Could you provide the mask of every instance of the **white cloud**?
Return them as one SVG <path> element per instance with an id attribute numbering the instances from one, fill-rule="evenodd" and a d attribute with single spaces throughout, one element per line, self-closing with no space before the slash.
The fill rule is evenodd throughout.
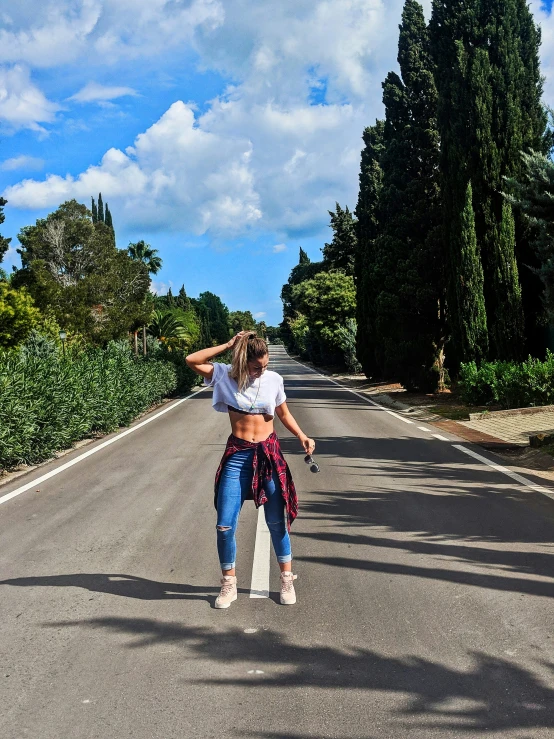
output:
<path id="1" fill-rule="evenodd" d="M 211 28 L 222 22 L 224 17 L 223 7 L 219 0 L 193 0 L 187 3 L 172 0 L 28 0 L 24 3 L 12 3 L 9 11 L 4 12 L 3 27 L 0 31 L 0 61 L 23 61 L 35 67 L 53 67 L 83 59 L 95 64 L 112 64 L 121 59 L 132 59 L 151 56 L 190 41 L 196 28 L 200 26 Z"/>
<path id="2" fill-rule="evenodd" d="M 129 87 L 119 86 L 106 86 L 93 82 L 89 82 L 88 84 L 68 99 L 83 103 L 104 101 L 108 101 L 125 96 L 136 96 L 138 93 L 133 89 Z"/>
<path id="3" fill-rule="evenodd" d="M 153 280 L 152 279 L 150 288 L 150 292 L 155 295 L 166 295 L 170 287 L 173 288 L 173 284 L 172 280 L 167 283 L 161 281 Z"/>
<path id="4" fill-rule="evenodd" d="M 540 55 L 541 57 L 541 72 L 546 78 L 544 88 L 544 102 L 554 108 L 554 10 L 549 13 L 542 9 L 542 0 L 531 0 L 530 4 L 531 10 L 536 20 L 540 25 L 542 42 Z"/>
<path id="5" fill-rule="evenodd" d="M 284 251 L 287 250 L 287 246 L 284 244 L 278 244 L 273 246 L 273 252 L 275 253 L 279 253 Z"/>
<path id="6" fill-rule="evenodd" d="M 20 169 L 33 170 L 41 170 L 44 166 L 44 160 L 39 158 L 26 155 L 22 155 L 4 160 L 0 165 L 0 170 L 5 171 L 12 171 Z"/>
<path id="7" fill-rule="evenodd" d="M 6 252 L 5 252 L 3 260 L 0 264 L 0 268 L 7 272 L 11 271 L 11 266 L 15 265 L 19 266 L 19 256 L 15 247 L 10 246 Z"/>
<path id="8" fill-rule="evenodd" d="M 26 179 L 5 191 L 12 205 L 28 208 L 55 207 L 63 200 L 74 196 L 87 202 L 90 195 L 101 190 L 118 216 L 119 227 L 166 229 L 231 236 L 246 231 L 275 232 L 277 241 L 322 231 L 328 224 L 327 212 L 338 201 L 343 205 L 356 206 L 362 130 L 382 115 L 381 83 L 389 70 L 397 68 L 396 55 L 403 0 L 284 0 L 280 2 L 233 0 L 194 0 L 187 4 L 165 0 L 82 0 L 73 20 L 76 27 L 90 30 L 79 54 L 93 53 L 106 62 L 192 42 L 205 69 L 219 70 L 235 82 L 211 102 L 202 115 L 195 114 L 195 104 L 176 102 L 126 150 L 108 149 L 101 162 L 76 176 L 49 175 L 44 181 Z M 538 9 L 540 0 L 533 0 L 535 13 L 543 27 L 543 73 L 548 75 L 546 99 L 554 103 L 554 19 Z M 59 12 L 46 3 L 57 23 L 70 17 L 67 1 Z M 90 83 L 73 97 L 95 95 Z M 35 28 L 46 22 L 47 13 L 39 8 Z M 324 104 L 310 104 L 314 89 Z M 424 0 L 424 9 L 429 18 L 431 0 Z M 271 248 L 277 253 L 287 247 L 278 243 Z M 100 88 L 95 90 L 126 90 L 131 88 Z M 177 17 L 184 25 L 175 28 Z"/>
<path id="9" fill-rule="evenodd" d="M 263 318 L 267 315 L 266 312 L 260 311 L 261 312 L 254 313 L 253 316 L 254 319 L 259 320 Z"/>
<path id="10" fill-rule="evenodd" d="M 235 138 L 226 140 L 217 134 L 201 130 L 195 123 L 193 110 L 182 102 L 175 102 L 159 121 L 137 137 L 135 144 L 124 152 L 110 148 L 98 166 L 92 166 L 77 177 L 50 175 L 43 181 L 27 180 L 7 188 L 5 195 L 13 206 L 23 208 L 42 208 L 54 206 L 67 199 L 74 197 L 87 201 L 91 194 L 101 191 L 105 200 L 109 200 L 112 212 L 118 212 L 118 221 L 147 227 L 188 230 L 200 234 L 210 230 L 214 232 L 237 233 L 247 228 L 261 217 L 250 166 L 251 144 L 247 139 Z"/>
<path id="11" fill-rule="evenodd" d="M 22 65 L 16 65 L 10 68 L 0 66 L 0 119 L 15 128 L 24 127 L 39 130 L 43 130 L 39 123 L 53 121 L 59 106 L 49 101 L 37 87 L 31 82 L 29 69 Z"/>

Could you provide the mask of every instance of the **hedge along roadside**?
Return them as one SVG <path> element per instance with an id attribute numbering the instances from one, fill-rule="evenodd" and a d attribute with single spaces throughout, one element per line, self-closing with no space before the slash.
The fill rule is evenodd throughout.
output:
<path id="1" fill-rule="evenodd" d="M 52 341 L 35 335 L 22 348 L 0 351 L 0 469 L 9 469 L 21 464 L 35 464 L 49 458 L 57 451 L 65 448 L 93 432 L 109 432 L 129 423 L 154 403 L 171 394 L 178 386 L 177 370 L 171 362 L 153 358 L 134 357 L 127 342 L 110 342 L 105 349 L 91 348 L 69 351 L 65 357 Z"/>
<path id="2" fill-rule="evenodd" d="M 544 361 L 530 357 L 523 363 L 507 362 L 483 362 L 479 367 L 473 362 L 461 365 L 460 376 L 460 388 L 464 401 L 470 404 L 499 403 L 504 409 L 534 406 L 549 405 L 554 403 L 554 354 L 548 350 Z"/>

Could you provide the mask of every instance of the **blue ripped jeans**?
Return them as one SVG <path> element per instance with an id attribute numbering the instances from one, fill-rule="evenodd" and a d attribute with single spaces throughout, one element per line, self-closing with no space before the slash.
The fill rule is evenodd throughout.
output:
<path id="1" fill-rule="evenodd" d="M 251 489 L 253 474 L 252 462 L 254 453 L 252 448 L 234 454 L 227 459 L 220 480 L 217 499 L 217 546 L 221 569 L 228 570 L 235 568 L 236 552 L 236 531 L 241 508 Z M 284 502 L 277 473 L 274 469 L 272 480 L 264 482 L 264 489 L 268 500 L 264 507 L 265 519 L 271 535 L 272 544 L 279 563 L 291 562 L 292 558 L 290 539 L 285 520 Z"/>

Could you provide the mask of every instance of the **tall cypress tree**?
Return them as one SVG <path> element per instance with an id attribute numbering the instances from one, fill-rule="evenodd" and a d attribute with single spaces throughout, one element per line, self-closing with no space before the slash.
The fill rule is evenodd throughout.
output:
<path id="1" fill-rule="evenodd" d="M 98 221 L 98 212 L 97 208 L 96 203 L 93 197 L 91 197 L 92 204 L 91 207 L 92 217 L 92 221 L 95 225 Z"/>
<path id="2" fill-rule="evenodd" d="M 335 212 L 328 211 L 331 219 L 330 225 L 333 231 L 333 238 L 331 243 L 326 243 L 322 251 L 326 269 L 339 269 L 349 275 L 352 275 L 354 271 L 354 263 L 357 244 L 356 229 L 356 222 L 347 205 L 344 210 L 337 201 Z"/>
<path id="3" fill-rule="evenodd" d="M 178 295 L 175 299 L 175 306 L 180 308 L 183 310 L 187 311 L 191 309 L 191 304 L 190 300 L 187 295 L 185 288 L 183 283 L 180 289 Z"/>
<path id="4" fill-rule="evenodd" d="M 542 87 L 539 72 L 538 53 L 540 35 L 525 0 L 466 0 L 434 0 L 431 25 L 439 91 L 439 127 L 441 136 L 443 188 L 446 203 L 445 224 L 458 222 L 457 211 L 464 207 L 467 182 L 472 182 L 476 235 L 484 271 L 484 291 L 488 317 L 491 356 L 502 359 L 519 358 L 524 350 L 523 311 L 519 272 L 525 271 L 525 302 L 529 324 L 537 321 L 536 285 L 523 265 L 531 263 L 532 252 L 524 223 L 510 225 L 511 216 L 502 205 L 502 176 L 521 173 L 520 149 L 544 145 L 546 117 L 540 102 Z"/>
<path id="5" fill-rule="evenodd" d="M 464 207 L 459 214 L 459 219 L 453 226 L 451 237 L 454 241 L 452 248 L 457 260 L 454 284 L 458 309 L 452 320 L 458 319 L 458 333 L 461 356 L 467 360 L 481 361 L 487 357 L 488 347 L 487 319 L 483 287 L 484 278 L 482 265 L 478 253 L 473 206 L 472 185 L 467 184 Z"/>
<path id="6" fill-rule="evenodd" d="M 510 186 L 510 194 L 506 194 L 507 199 L 523 217 L 533 235 L 533 242 L 539 264 L 537 272 L 544 286 L 544 305 L 551 325 L 554 324 L 554 162 L 542 154 L 535 152 L 523 155 L 526 172 L 521 181 L 511 178 L 507 184 Z"/>
<path id="7" fill-rule="evenodd" d="M 376 358 L 384 376 L 399 378 L 407 386 L 434 389 L 440 384 L 444 354 L 444 280 L 440 193 L 437 171 L 438 167 L 439 147 L 436 119 L 437 92 L 434 80 L 428 31 L 421 5 L 415 0 L 406 0 L 400 30 L 398 59 L 402 77 L 390 72 L 383 85 L 386 116 L 384 135 L 384 150 L 381 160 L 383 183 L 379 208 L 380 232 L 375 242 L 375 268 L 379 290 L 375 305 Z"/>
<path id="8" fill-rule="evenodd" d="M 105 212 L 105 222 L 106 226 L 107 226 L 113 230 L 113 223 L 111 213 L 108 206 L 108 203 L 106 203 Z"/>
<path id="9" fill-rule="evenodd" d="M 103 222 L 105 221 L 104 210 L 103 202 L 101 193 L 99 193 L 98 200 L 98 206 L 97 210 L 98 214 L 98 222 Z"/>
<path id="10" fill-rule="evenodd" d="M 363 133 L 364 147 L 361 154 L 361 165 L 359 177 L 359 194 L 355 213 L 357 220 L 357 245 L 355 257 L 354 277 L 356 289 L 357 331 L 356 354 L 367 377 L 372 377 L 376 372 L 375 349 L 375 323 L 374 306 L 378 288 L 374 273 L 374 243 L 379 230 L 378 207 L 383 175 L 380 163 L 383 152 L 384 120 L 377 120 L 375 125 L 365 129 Z"/>

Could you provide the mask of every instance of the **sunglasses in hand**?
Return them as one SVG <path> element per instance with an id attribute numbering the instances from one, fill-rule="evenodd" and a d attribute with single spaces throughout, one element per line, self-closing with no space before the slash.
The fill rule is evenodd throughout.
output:
<path id="1" fill-rule="evenodd" d="M 313 473 L 317 473 L 321 470 L 320 469 L 318 465 L 313 459 L 313 457 L 309 454 L 307 454 L 304 458 L 305 463 L 310 465 L 310 471 Z"/>

